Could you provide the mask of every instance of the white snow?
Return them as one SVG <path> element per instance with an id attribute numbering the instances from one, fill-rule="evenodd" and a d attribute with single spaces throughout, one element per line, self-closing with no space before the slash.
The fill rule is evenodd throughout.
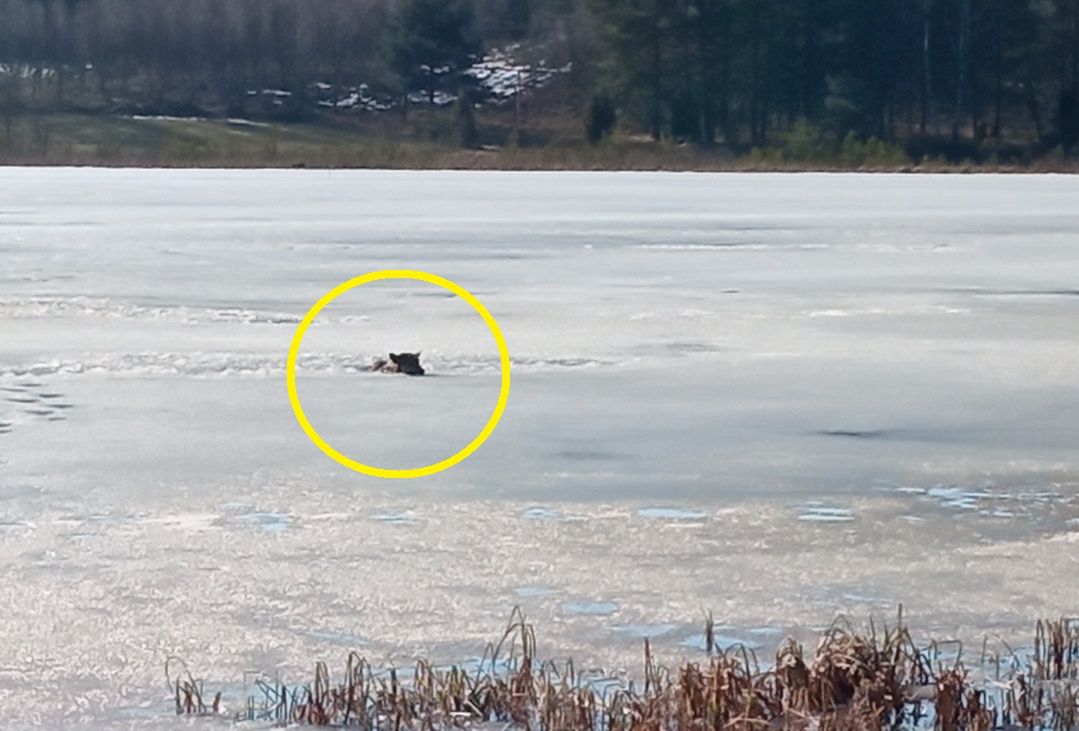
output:
<path id="1" fill-rule="evenodd" d="M 0 63 L 0 75 L 13 76 L 26 80 L 36 77 L 44 79 L 51 78 L 56 76 L 56 69 L 48 67 L 37 67 L 26 63 L 18 64 Z"/>
<path id="2" fill-rule="evenodd" d="M 205 117 L 189 116 L 157 115 L 147 115 L 135 114 L 127 118 L 138 121 L 162 121 L 185 122 L 204 122 L 209 120 Z"/>
<path id="3" fill-rule="evenodd" d="M 326 100 L 320 100 L 318 105 L 349 109 L 356 108 L 371 111 L 385 111 L 393 108 L 393 101 L 373 94 L 366 83 L 349 89 L 347 94 L 334 101 Z"/>
<path id="4" fill-rule="evenodd" d="M 429 94 L 425 91 L 419 92 L 413 92 L 408 95 L 409 103 L 414 104 L 424 104 L 429 103 L 433 100 L 434 106 L 446 106 L 455 102 L 457 98 L 456 94 L 451 94 L 441 90 L 436 90 L 433 94 Z"/>
<path id="5" fill-rule="evenodd" d="M 504 47 L 491 49 L 482 59 L 474 64 L 464 73 L 475 78 L 480 85 L 498 100 L 511 98 L 522 92 L 542 87 L 557 75 L 569 73 L 572 69 L 571 63 L 558 67 L 549 66 L 544 59 L 532 64 L 524 62 L 519 59 L 524 49 L 518 44 L 510 44 Z M 533 55 L 537 49 L 529 49 Z"/>
<path id="6" fill-rule="evenodd" d="M 226 120 L 228 124 L 238 126 L 268 127 L 272 126 L 268 123 L 255 121 L 242 118 L 237 118 L 231 117 Z"/>

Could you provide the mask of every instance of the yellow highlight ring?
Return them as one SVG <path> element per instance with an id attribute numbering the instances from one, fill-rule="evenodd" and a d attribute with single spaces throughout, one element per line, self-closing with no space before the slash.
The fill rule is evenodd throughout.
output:
<path id="1" fill-rule="evenodd" d="M 298 422 L 310 439 L 326 454 L 339 463 L 355 471 L 374 477 L 404 479 L 428 476 L 449 468 L 464 460 L 479 448 L 495 429 L 504 411 L 510 391 L 510 358 L 504 337 L 495 319 L 475 296 L 452 281 L 430 273 L 414 270 L 378 270 L 343 282 L 322 296 L 307 313 L 297 328 L 291 342 L 286 365 L 286 380 L 289 399 Z M 501 384 L 498 400 L 485 426 L 469 444 L 451 457 L 426 466 L 408 469 L 389 469 L 370 466 L 352 459 L 334 449 L 322 438 L 309 422 L 301 406 L 296 387 L 297 360 L 301 344 L 306 331 L 323 308 L 342 294 L 360 285 L 387 279 L 408 279 L 430 283 L 452 292 L 467 302 L 483 319 L 492 333 L 499 351 L 501 367 Z"/>

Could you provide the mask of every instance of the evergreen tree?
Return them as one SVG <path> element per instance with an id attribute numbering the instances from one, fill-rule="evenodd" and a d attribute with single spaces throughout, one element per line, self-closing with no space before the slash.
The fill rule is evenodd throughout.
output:
<path id="1" fill-rule="evenodd" d="M 16 119 L 24 110 L 24 105 L 17 79 L 10 76 L 0 76 L 0 122 L 4 129 L 4 150 L 9 153 L 13 153 L 13 127 Z"/>
<path id="2" fill-rule="evenodd" d="M 476 32 L 471 5 L 467 0 L 404 0 L 395 19 L 390 51 L 392 67 L 401 81 L 404 92 L 423 91 L 432 105 L 435 101 L 438 91 L 452 93 L 462 84 L 461 72 L 468 68 L 483 51 Z"/>
<path id="3" fill-rule="evenodd" d="M 598 144 L 601 140 L 612 132 L 617 120 L 617 113 L 614 101 L 609 94 L 601 92 L 594 95 L 591 102 L 586 120 L 586 138 L 593 145 Z"/>
<path id="4" fill-rule="evenodd" d="M 520 43 L 511 52 L 517 63 L 557 62 L 566 69 L 529 101 L 530 118 L 540 125 L 570 116 L 584 120 L 590 138 L 602 137 L 616 104 L 622 128 L 699 143 L 764 146 L 798 138 L 857 144 L 872 137 L 903 144 L 915 156 L 968 157 L 1030 153 L 1049 147 L 1079 148 L 1079 0 L 477 0 L 97 0 L 0 0 L 0 82 L 19 104 L 0 100 L 0 144 L 26 127 L 13 119 L 61 109 L 285 118 L 351 108 L 344 100 L 385 101 L 384 92 L 422 93 L 428 102 L 468 87 L 471 77 L 463 73 L 487 44 Z M 454 115 L 433 115 L 434 136 L 451 137 Z"/>
<path id="5" fill-rule="evenodd" d="M 472 149 L 479 147 L 479 138 L 474 109 L 474 105 L 469 90 L 462 88 L 459 92 L 456 105 L 456 121 L 458 141 L 463 148 Z"/>
<path id="6" fill-rule="evenodd" d="M 608 50 L 606 70 L 613 85 L 620 89 L 623 96 L 646 122 L 654 140 L 659 140 L 663 134 L 673 90 L 672 75 L 675 71 L 672 57 L 674 32 L 678 26 L 680 3 L 667 0 L 596 0 L 596 8 L 603 22 Z"/>

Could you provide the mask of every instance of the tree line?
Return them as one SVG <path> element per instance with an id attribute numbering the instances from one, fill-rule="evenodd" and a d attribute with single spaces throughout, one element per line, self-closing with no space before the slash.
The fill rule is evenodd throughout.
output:
<path id="1" fill-rule="evenodd" d="M 1079 132 L 1079 0 L 597 0 L 611 73 L 620 97 L 635 105 L 634 113 L 657 139 L 666 133 L 707 142 L 746 139 L 757 145 L 805 120 L 840 135 L 851 133 L 890 140 L 920 136 L 980 141 L 1005 137 L 1075 146 Z"/>
<path id="2" fill-rule="evenodd" d="M 1079 0 L 316 0 L 0 0 L 0 114 L 49 109 L 136 111 L 166 114 L 259 114 L 303 118 L 328 112 L 314 103 L 323 89 L 332 96 L 359 85 L 390 100 L 461 93 L 470 83 L 466 68 L 490 49 L 511 47 L 524 64 L 542 55 L 572 69 L 544 102 L 570 108 L 585 121 L 589 138 L 597 142 L 616 128 L 649 137 L 744 149 L 775 144 L 799 135 L 813 139 L 874 138 L 932 150 L 1009 144 L 1074 149 L 1079 141 Z"/>

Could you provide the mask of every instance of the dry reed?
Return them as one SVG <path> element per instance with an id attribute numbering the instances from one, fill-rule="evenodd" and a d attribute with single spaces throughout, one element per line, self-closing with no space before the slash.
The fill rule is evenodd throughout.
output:
<path id="1" fill-rule="evenodd" d="M 562 665 L 538 660 L 535 630 L 516 608 L 499 642 L 490 644 L 475 669 L 454 666 L 442 670 L 421 659 L 408 674 L 394 668 L 378 671 L 357 653 L 348 654 L 343 674 L 334 680 L 326 663 L 317 662 L 311 683 L 292 686 L 259 680 L 237 720 L 392 731 L 473 727 L 486 723 L 532 731 L 695 731 L 727 729 L 734 731 L 875 731 L 905 728 L 974 731 L 1001 729 L 1040 729 L 1062 731 L 1079 728 L 1079 621 L 1068 619 L 1038 621 L 1032 655 L 1024 665 L 1009 647 L 1007 658 L 987 656 L 985 645 L 974 668 L 964 665 L 962 645 L 953 641 L 918 647 L 904 623 L 901 608 L 895 626 L 856 631 L 848 622 L 839 619 L 823 633 L 812 657 L 792 638 L 778 648 L 772 665 L 762 667 L 754 653 L 742 645 L 722 651 L 716 644 L 711 614 L 705 620 L 706 658 L 671 669 L 658 664 L 648 640 L 644 641 L 644 667 L 640 683 L 582 677 L 571 661 Z M 174 657 L 165 666 L 179 715 L 204 715 L 221 713 L 221 693 L 207 707 L 202 684 Z"/>

